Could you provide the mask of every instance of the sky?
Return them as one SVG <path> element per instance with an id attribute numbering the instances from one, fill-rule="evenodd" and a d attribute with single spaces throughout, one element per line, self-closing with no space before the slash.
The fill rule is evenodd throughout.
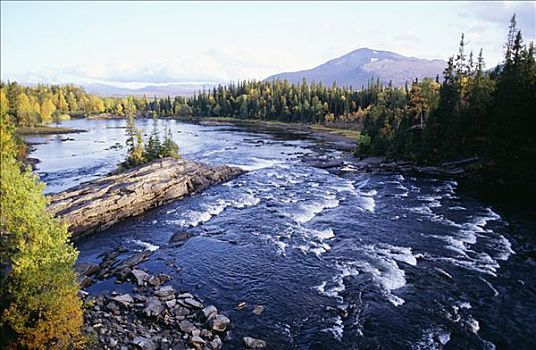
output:
<path id="1" fill-rule="evenodd" d="M 276 73 L 312 68 L 326 61 L 362 47 L 391 51 L 404 55 L 430 59 L 446 59 L 457 51 L 460 34 L 464 33 L 471 49 L 477 52 L 482 47 L 488 68 L 501 61 L 510 16 L 515 12 L 526 43 L 536 39 L 536 2 L 258 2 L 2 2 L 1 7 L 1 80 L 17 80 L 24 83 L 69 83 L 83 84 L 100 82 L 125 87 L 184 82 L 223 82 L 250 78 L 261 79 Z"/>

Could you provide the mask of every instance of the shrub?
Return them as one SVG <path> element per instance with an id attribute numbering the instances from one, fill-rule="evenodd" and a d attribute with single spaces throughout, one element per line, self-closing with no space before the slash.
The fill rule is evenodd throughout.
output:
<path id="1" fill-rule="evenodd" d="M 81 302 L 77 295 L 79 288 L 72 267 L 77 257 L 77 252 L 70 242 L 67 227 L 51 216 L 46 210 L 47 199 L 42 192 L 44 186 L 29 169 L 22 169 L 21 163 L 16 160 L 16 146 L 10 130 L 3 117 L 0 125 L 1 147 L 1 177 L 0 194 L 1 202 L 0 271 L 2 276 L 0 280 L 0 348 L 42 349 L 47 348 L 80 348 L 83 344 L 81 329 L 83 322 Z"/>

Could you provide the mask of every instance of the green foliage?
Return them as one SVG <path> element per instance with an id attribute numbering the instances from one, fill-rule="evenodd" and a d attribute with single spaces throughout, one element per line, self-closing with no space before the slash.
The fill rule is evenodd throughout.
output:
<path id="1" fill-rule="evenodd" d="M 42 193 L 44 187 L 28 169 L 21 170 L 22 166 L 16 159 L 16 145 L 12 136 L 13 128 L 7 120 L 6 116 L 3 112 L 0 128 L 1 136 L 1 155 L 2 159 L 0 193 L 1 209 L 0 267 L 2 276 L 0 280 L 0 347 L 37 349 L 48 348 L 80 348 L 82 344 L 81 327 L 83 322 L 81 302 L 77 296 L 78 286 L 72 267 L 78 253 L 69 241 L 69 234 L 66 227 L 46 211 L 47 200 Z"/>
<path id="2" fill-rule="evenodd" d="M 146 163 L 147 161 L 145 154 L 143 141 L 141 133 L 135 126 L 135 122 L 133 117 L 129 117 L 127 123 L 127 130 L 126 128 L 127 137 L 126 144 L 128 148 L 127 155 L 127 159 L 120 165 L 120 169 L 127 169 Z"/>
<path id="3" fill-rule="evenodd" d="M 395 89 L 368 85 L 371 104 L 365 110 L 366 114 L 363 120 L 363 135 L 367 135 L 370 139 L 359 138 L 356 152 L 361 155 L 366 154 L 382 155 L 428 163 L 437 163 L 478 155 L 486 161 L 488 171 L 492 168 L 497 171 L 517 175 L 523 172 L 529 181 L 536 156 L 536 137 L 533 131 L 536 127 L 536 71 L 534 44 L 524 45 L 521 34 L 516 25 L 514 16 L 511 21 L 507 42 L 504 62 L 493 73 L 485 72 L 482 50 L 475 61 L 472 51 L 467 56 L 465 39 L 462 34 L 458 54 L 449 58 L 442 84 L 428 79 L 413 82 L 411 88 Z"/>
<path id="4" fill-rule="evenodd" d="M 168 129 L 167 128 L 164 140 L 162 143 L 160 151 L 159 157 L 171 157 L 176 159 L 180 158 L 179 148 L 177 144 L 173 141 L 171 131 L 172 130 Z"/>
<path id="5" fill-rule="evenodd" d="M 140 130 L 136 129 L 134 118 L 129 118 L 127 124 L 127 139 L 126 143 L 128 148 L 127 159 L 119 165 L 119 170 L 124 170 L 162 158 L 167 157 L 171 157 L 176 159 L 180 159 L 179 149 L 178 145 L 173 141 L 171 131 L 170 129 L 166 129 L 165 137 L 163 141 L 160 140 L 156 123 L 150 136 L 147 142 L 145 144 L 143 141 Z"/>
<path id="6" fill-rule="evenodd" d="M 1 97 L 7 101 L 7 110 L 17 125 L 28 126 L 47 124 L 55 120 L 55 111 L 61 115 L 65 114 L 85 112 L 86 113 L 96 113 L 104 111 L 103 101 L 99 97 L 87 95 L 82 88 L 71 85 L 46 85 L 40 84 L 34 87 L 22 86 L 15 82 L 7 83 L 0 82 Z"/>
<path id="7" fill-rule="evenodd" d="M 363 134 L 360 134 L 357 140 L 357 147 L 356 154 L 364 154 L 368 153 L 370 149 L 371 139 L 366 133 L 361 133 Z"/>
<path id="8" fill-rule="evenodd" d="M 156 159 L 160 157 L 162 145 L 158 134 L 158 130 L 155 126 L 151 135 L 145 147 L 145 157 L 147 160 Z"/>

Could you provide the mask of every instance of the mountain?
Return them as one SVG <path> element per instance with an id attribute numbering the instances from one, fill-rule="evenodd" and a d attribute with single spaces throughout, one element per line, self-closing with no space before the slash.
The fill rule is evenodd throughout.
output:
<path id="1" fill-rule="evenodd" d="M 334 81 L 339 86 L 351 86 L 358 88 L 365 86 L 371 78 L 378 78 L 385 83 L 391 81 L 396 86 L 402 86 L 407 81 L 411 81 L 416 78 L 430 77 L 435 78 L 437 74 L 441 75 L 448 62 L 438 59 L 430 60 L 404 56 L 393 52 L 360 48 L 338 58 L 333 59 L 312 69 L 293 72 L 278 73 L 265 79 L 269 81 L 277 79 L 288 80 L 292 82 L 301 82 L 304 77 L 309 82 L 321 82 L 326 85 L 331 85 Z"/>
<path id="2" fill-rule="evenodd" d="M 209 89 L 216 85 L 215 83 L 198 83 L 195 82 L 191 83 L 174 83 L 162 85 L 148 85 L 141 88 L 132 88 L 118 87 L 113 85 L 102 83 L 97 83 L 83 84 L 85 91 L 89 93 L 109 97 L 121 97 L 133 95 L 136 96 L 159 97 L 180 95 L 185 96 L 190 96 L 204 89 Z"/>

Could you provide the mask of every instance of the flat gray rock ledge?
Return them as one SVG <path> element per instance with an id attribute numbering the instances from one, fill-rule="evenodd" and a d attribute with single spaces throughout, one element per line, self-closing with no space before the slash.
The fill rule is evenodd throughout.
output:
<path id="1" fill-rule="evenodd" d="M 139 215 L 148 210 L 203 190 L 212 185 L 227 181 L 245 172 L 244 170 L 237 167 L 225 166 L 211 166 L 202 163 L 181 159 L 164 158 L 117 174 L 108 176 L 84 183 L 57 194 L 50 196 L 49 212 L 56 216 L 69 225 L 73 241 L 90 234 L 105 230 L 114 224 L 127 218 Z"/>

